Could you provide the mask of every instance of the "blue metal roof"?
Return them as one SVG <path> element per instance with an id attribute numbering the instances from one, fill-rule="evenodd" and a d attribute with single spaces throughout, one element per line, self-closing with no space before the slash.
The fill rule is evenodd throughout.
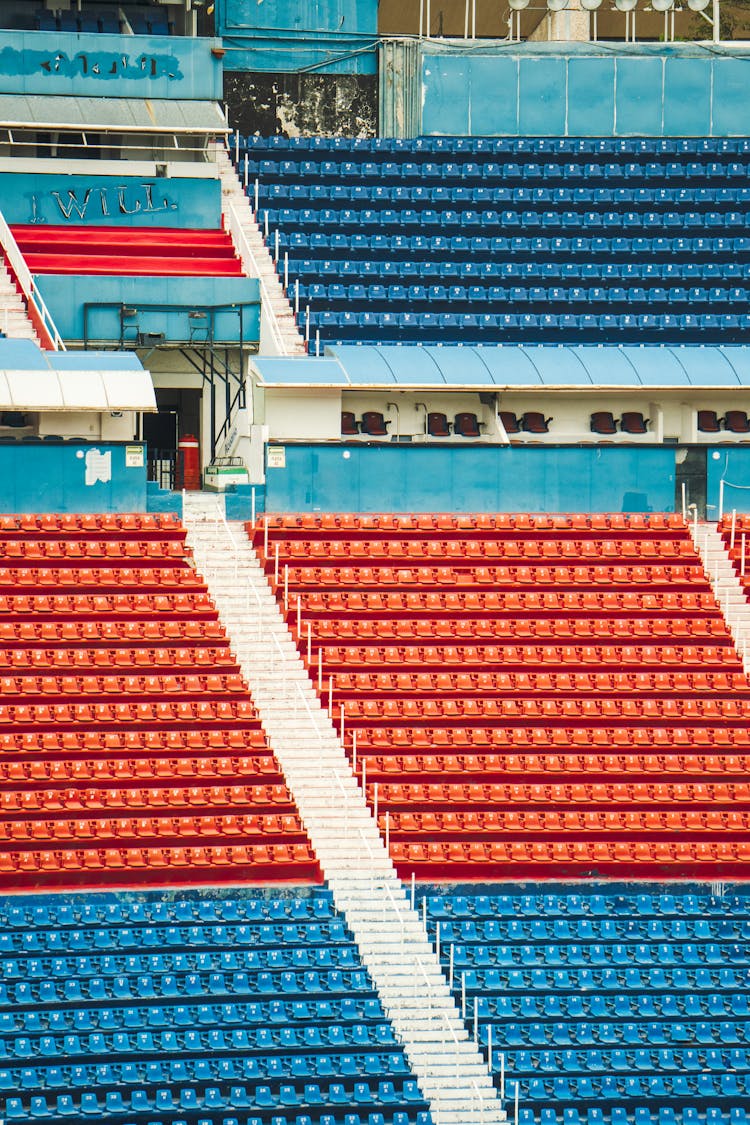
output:
<path id="1" fill-rule="evenodd" d="M 143 370 L 141 362 L 133 351 L 87 351 L 79 350 L 60 352 L 42 350 L 33 340 L 0 337 L 0 371 L 28 371 L 32 370 L 51 371 L 74 371 Z"/>
<path id="2" fill-rule="evenodd" d="M 695 388 L 750 387 L 750 346 L 707 347 L 502 345 L 493 347 L 469 346 L 390 346 L 344 346 L 328 348 L 324 357 L 258 357 L 253 362 L 262 385 L 280 387 L 305 385 L 343 389 L 360 387 L 509 388 L 576 388 L 589 387 L 650 388 L 691 387 Z"/>

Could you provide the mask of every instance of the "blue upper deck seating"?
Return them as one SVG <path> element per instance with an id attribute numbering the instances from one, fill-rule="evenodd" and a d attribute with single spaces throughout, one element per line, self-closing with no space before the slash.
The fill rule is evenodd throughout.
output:
<path id="1" fill-rule="evenodd" d="M 288 257 L 291 285 L 299 281 L 301 306 L 311 306 L 310 326 L 323 343 L 648 342 L 654 343 L 739 342 L 747 328 L 747 255 L 750 245 L 749 139 L 673 138 L 419 138 L 413 141 L 330 138 L 249 138 L 245 144 L 251 179 L 259 178 L 259 214 Z M 437 282 L 445 284 L 444 296 L 431 293 Z"/>

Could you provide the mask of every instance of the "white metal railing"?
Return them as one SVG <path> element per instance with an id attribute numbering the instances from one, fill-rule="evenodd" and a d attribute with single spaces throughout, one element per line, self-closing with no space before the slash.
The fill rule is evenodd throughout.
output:
<path id="1" fill-rule="evenodd" d="M 0 242 L 7 262 L 20 288 L 27 305 L 32 307 L 51 342 L 54 351 L 66 351 L 64 342 L 44 301 L 35 284 L 32 274 L 2 213 L 0 213 Z"/>
<path id="2" fill-rule="evenodd" d="M 242 225 L 242 218 L 235 204 L 230 200 L 226 200 L 224 206 L 224 215 L 226 227 L 232 238 L 236 249 L 242 261 L 246 272 L 258 279 L 261 299 L 261 316 L 266 312 L 266 321 L 275 351 L 280 355 L 289 355 L 287 347 L 272 308 L 270 294 L 261 273 L 259 264 Z"/>

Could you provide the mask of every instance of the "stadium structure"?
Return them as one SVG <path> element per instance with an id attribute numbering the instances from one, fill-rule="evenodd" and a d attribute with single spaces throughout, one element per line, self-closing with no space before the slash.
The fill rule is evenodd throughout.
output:
<path id="1" fill-rule="evenodd" d="M 741 1125 L 750 1123 L 750 126 L 750 48 L 739 3 L 576 0 L 215 0 L 0 0 L 0 1120 L 135 1125 Z"/>

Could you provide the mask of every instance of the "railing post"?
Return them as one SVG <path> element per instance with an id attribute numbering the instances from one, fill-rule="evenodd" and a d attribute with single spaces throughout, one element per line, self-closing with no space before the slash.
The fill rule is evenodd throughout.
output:
<path id="1" fill-rule="evenodd" d="M 505 1057 L 504 1053 L 500 1053 L 500 1094 L 501 1104 L 505 1099 Z"/>
<path id="2" fill-rule="evenodd" d="M 278 587 L 279 571 L 279 545 L 277 542 L 275 545 L 275 552 L 274 575 L 274 585 Z"/>
<path id="3" fill-rule="evenodd" d="M 682 496 L 682 511 L 683 519 L 687 521 L 687 498 L 686 483 L 682 482 L 681 488 Z"/>
<path id="4" fill-rule="evenodd" d="M 295 288 L 294 307 L 295 317 L 298 318 L 300 309 L 299 308 L 299 277 L 295 281 Z"/>
<path id="5" fill-rule="evenodd" d="M 284 610 L 286 614 L 288 611 L 288 587 L 289 569 L 288 564 L 285 564 L 284 569 Z"/>
<path id="6" fill-rule="evenodd" d="M 493 1071 L 492 1060 L 492 1025 L 491 1021 L 488 1025 L 488 1068 L 491 1076 Z"/>
<path id="7" fill-rule="evenodd" d="M 743 530 L 741 537 L 741 567 L 740 572 L 742 577 L 746 576 L 745 575 L 745 571 L 746 561 L 745 563 L 746 553 L 745 551 L 746 547 L 746 534 Z"/>
<path id="8" fill-rule="evenodd" d="M 352 771 L 356 778 L 357 770 L 357 732 L 355 728 L 352 737 Z"/>
<path id="9" fill-rule="evenodd" d="M 731 531 L 730 540 L 730 549 L 733 550 L 735 545 L 736 527 L 736 521 L 737 513 L 736 509 L 733 509 L 732 512 Z"/>
<path id="10" fill-rule="evenodd" d="M 379 807 L 379 783 L 375 781 L 374 786 L 374 818 L 377 826 L 378 825 Z"/>
<path id="11" fill-rule="evenodd" d="M 235 135 L 235 163 L 239 166 L 239 155 L 240 139 L 240 135 L 239 130 L 236 130 Z"/>
<path id="12" fill-rule="evenodd" d="M 413 871 L 411 874 L 411 890 L 410 901 L 412 911 L 415 907 L 415 874 Z"/>
<path id="13" fill-rule="evenodd" d="M 461 982 L 461 1011 L 462 1019 L 465 1020 L 466 1014 L 466 975 L 465 971 L 462 971 Z"/>
<path id="14" fill-rule="evenodd" d="M 363 757 L 362 762 L 362 788 L 365 801 L 367 803 L 367 759 Z"/>
<path id="15" fill-rule="evenodd" d="M 257 222 L 257 216 L 259 205 L 259 179 L 256 177 L 254 185 L 254 212 Z"/>
<path id="16" fill-rule="evenodd" d="M 343 701 L 340 705 L 340 740 L 345 749 L 345 709 Z"/>
<path id="17" fill-rule="evenodd" d="M 478 1045 L 479 1040 L 478 1035 L 478 997 L 475 996 L 474 1001 L 474 1019 L 473 1036 L 475 1045 Z"/>
<path id="18" fill-rule="evenodd" d="M 519 1088 L 520 1084 L 518 1079 L 516 1079 L 515 1086 L 514 1109 L 514 1125 L 518 1125 L 519 1115 Z"/>
<path id="19" fill-rule="evenodd" d="M 251 519 L 253 530 L 255 530 L 256 516 L 256 490 L 254 485 L 251 490 Z"/>
<path id="20" fill-rule="evenodd" d="M 316 343 L 315 356 L 318 357 L 320 356 L 320 332 L 319 328 L 316 328 Z"/>
<path id="21" fill-rule="evenodd" d="M 307 658 L 308 670 L 311 666 L 311 622 L 307 621 Z"/>
<path id="22" fill-rule="evenodd" d="M 724 496 L 725 482 L 722 478 L 719 483 L 719 509 L 718 513 L 719 523 L 723 519 L 724 507 Z"/>
<path id="23" fill-rule="evenodd" d="M 436 924 L 436 942 L 435 946 L 436 954 L 436 959 L 440 965 L 441 948 L 440 927 L 441 924 L 439 919 Z"/>
<path id="24" fill-rule="evenodd" d="M 389 856 L 390 853 L 390 814 L 389 810 L 386 810 L 385 819 L 385 843 L 386 851 Z"/>
<path id="25" fill-rule="evenodd" d="M 318 693 L 321 694 L 322 692 L 323 662 L 322 657 L 322 646 L 318 651 Z"/>
<path id="26" fill-rule="evenodd" d="M 328 716 L 330 720 L 333 716 L 332 706 L 333 700 L 333 684 L 332 675 L 329 674 L 328 683 Z"/>
<path id="27" fill-rule="evenodd" d="M 451 942 L 449 949 L 449 988 L 452 992 L 454 979 L 454 944 Z"/>
<path id="28" fill-rule="evenodd" d="M 299 593 L 297 595 L 297 643 L 301 645 L 301 599 Z"/>
<path id="29" fill-rule="evenodd" d="M 422 900 L 422 922 L 425 933 L 426 936 L 428 931 L 427 926 L 427 899 L 425 894 Z"/>
<path id="30" fill-rule="evenodd" d="M 249 157 L 247 151 L 244 156 L 244 181 L 243 185 L 246 193 L 248 187 L 249 165 Z"/>
<path id="31" fill-rule="evenodd" d="M 280 234 L 278 228 L 275 230 L 274 245 L 274 264 L 277 265 L 279 260 L 280 246 Z"/>

